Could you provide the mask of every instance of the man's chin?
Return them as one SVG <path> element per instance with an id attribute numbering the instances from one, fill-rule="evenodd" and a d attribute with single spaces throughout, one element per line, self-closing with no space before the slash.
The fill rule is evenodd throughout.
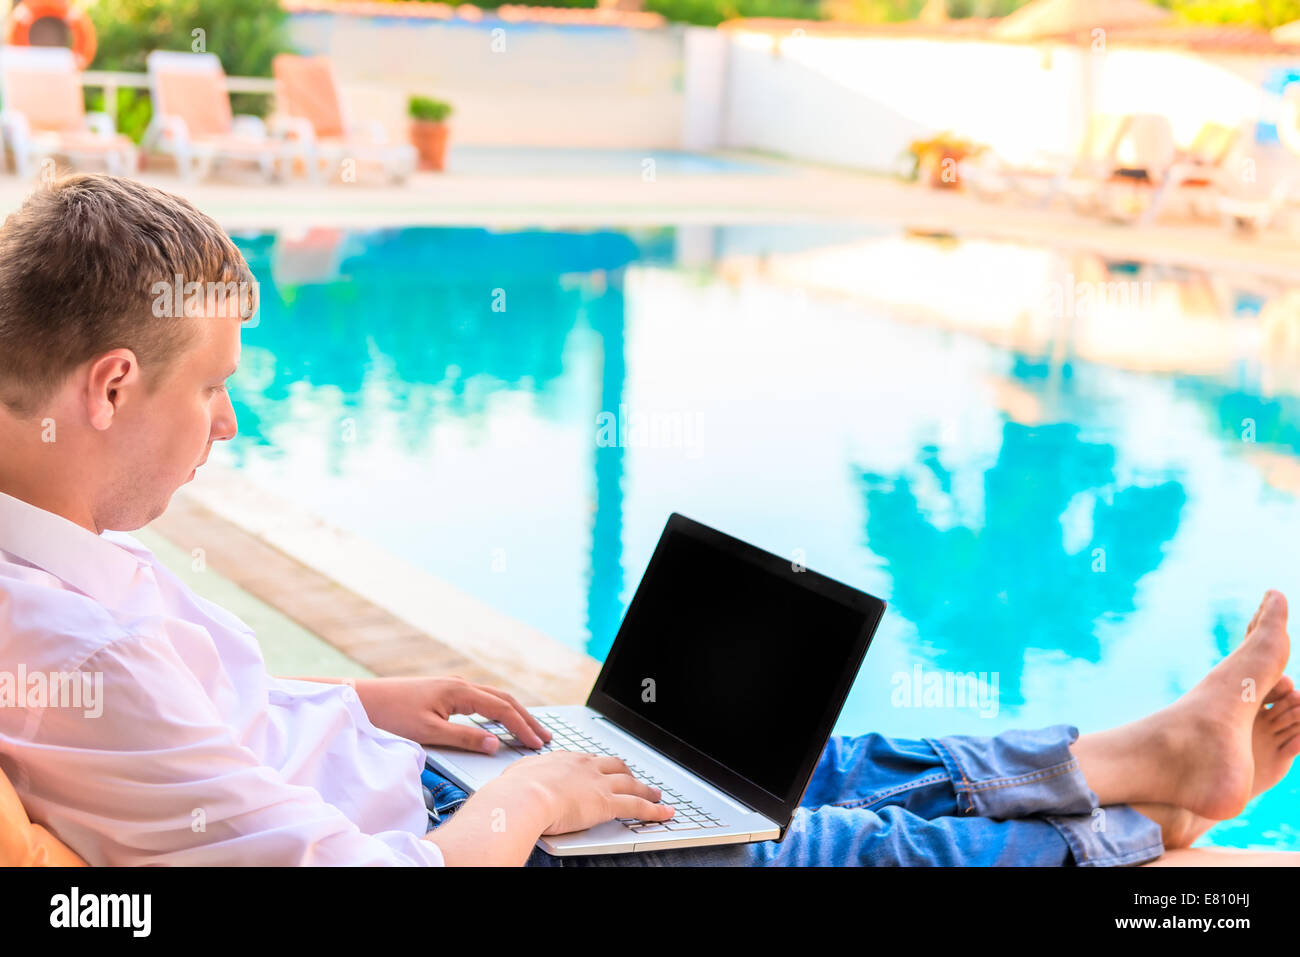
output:
<path id="1" fill-rule="evenodd" d="M 181 486 L 177 485 L 171 492 L 160 494 L 158 498 L 132 498 L 128 503 L 119 499 L 116 503 L 116 507 L 110 507 L 105 516 L 101 517 L 98 527 L 103 531 L 109 530 L 130 533 L 145 527 L 164 514 L 169 507 L 172 499 Z"/>
<path id="2" fill-rule="evenodd" d="M 171 496 L 167 496 L 169 497 L 159 505 L 152 509 L 147 521 L 142 524 L 147 525 L 163 515 L 166 511 L 170 504 Z"/>
<path id="3" fill-rule="evenodd" d="M 164 514 L 170 505 L 172 499 L 175 494 L 185 484 L 183 481 L 182 485 L 176 488 L 157 504 L 151 508 L 147 520 L 143 523 L 141 527 L 150 523 Z M 187 478 L 186 482 L 190 481 Z"/>
<path id="4" fill-rule="evenodd" d="M 182 488 L 196 477 L 197 467 L 174 488 L 148 507 L 138 502 L 136 507 L 117 513 L 117 520 L 104 528 L 127 532 L 132 532 L 144 527 L 164 514 L 169 507 L 174 496 Z"/>

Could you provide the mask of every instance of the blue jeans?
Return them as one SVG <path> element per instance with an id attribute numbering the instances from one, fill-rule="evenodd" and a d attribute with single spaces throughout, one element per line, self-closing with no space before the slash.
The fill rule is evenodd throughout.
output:
<path id="1" fill-rule="evenodd" d="M 1011 730 L 992 737 L 960 735 L 920 740 L 893 739 L 876 734 L 831 737 L 783 841 L 622 854 L 557 858 L 535 848 L 527 863 L 531 866 L 879 866 L 922 865 L 1111 866 L 1139 864 L 1163 854 L 1161 830 L 1157 824 L 1124 804 L 1100 808 L 1068 748 L 1079 736 L 1073 726 L 1057 725 L 1037 731 Z M 423 775 L 431 828 L 437 826 L 465 800 L 466 793 L 428 768 Z"/>

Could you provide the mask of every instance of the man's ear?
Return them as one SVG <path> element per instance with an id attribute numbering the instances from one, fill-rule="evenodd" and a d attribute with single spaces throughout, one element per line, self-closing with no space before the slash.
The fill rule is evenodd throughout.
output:
<path id="1" fill-rule="evenodd" d="M 86 405 L 89 421 L 93 428 L 102 431 L 110 427 L 126 398 L 126 390 L 138 383 L 140 378 L 139 364 L 133 351 L 125 348 L 111 351 L 91 361 L 87 380 Z"/>

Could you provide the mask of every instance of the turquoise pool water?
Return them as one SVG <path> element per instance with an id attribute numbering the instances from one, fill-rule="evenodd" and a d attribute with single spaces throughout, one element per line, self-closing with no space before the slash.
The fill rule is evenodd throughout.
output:
<path id="1" fill-rule="evenodd" d="M 1067 722 L 1089 731 L 1133 719 L 1172 701 L 1236 644 L 1264 588 L 1279 587 L 1300 604 L 1300 504 L 1288 468 L 1300 447 L 1300 401 L 1245 352 L 1207 371 L 1147 373 L 1096 359 L 1096 338 L 1076 354 L 1059 342 L 1017 341 L 957 329 L 971 310 L 940 305 L 964 255 L 989 251 L 865 226 L 496 232 L 470 228 L 241 237 L 239 241 L 263 287 L 260 323 L 245 332 L 243 365 L 231 386 L 243 433 L 217 459 L 560 640 L 602 658 L 669 511 L 678 510 L 888 599 L 891 605 L 837 729 L 917 736 Z M 953 268 L 917 288 L 917 304 L 808 293 L 779 278 L 788 264 L 871 262 L 874 249 L 896 270 L 943 255 Z M 1300 775 L 1296 772 L 1237 819 L 1210 833 L 1213 844 L 1300 849 Z M 919 671 L 983 674 L 997 697 L 912 708 L 900 695 Z M 1209 329 L 1250 332 L 1268 294 L 1212 276 L 1221 310 Z M 1109 264 L 1112 276 L 1148 275 L 1156 296 L 1201 287 L 1202 277 L 1135 264 Z M 995 258 L 1007 272 L 980 307 L 1041 261 L 1045 251 L 998 247 Z"/>
<path id="2" fill-rule="evenodd" d="M 618 176 L 646 178 L 728 174 L 780 175 L 786 169 L 776 163 L 675 150 L 650 150 L 493 147 L 452 144 L 448 152 L 447 167 L 450 172 L 465 172 L 477 175 L 526 176 Z"/>

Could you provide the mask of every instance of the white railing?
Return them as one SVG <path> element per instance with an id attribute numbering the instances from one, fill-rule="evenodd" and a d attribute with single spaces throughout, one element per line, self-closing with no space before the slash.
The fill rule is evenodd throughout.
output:
<path id="1" fill-rule="evenodd" d="M 88 70 L 80 74 L 82 87 L 102 89 L 105 93 L 103 110 L 111 117 L 116 129 L 117 120 L 117 91 L 122 88 L 148 90 L 149 78 L 146 73 Z M 271 78 L 227 76 L 225 81 L 228 92 L 262 94 L 273 98 L 275 93 L 275 81 Z"/>

